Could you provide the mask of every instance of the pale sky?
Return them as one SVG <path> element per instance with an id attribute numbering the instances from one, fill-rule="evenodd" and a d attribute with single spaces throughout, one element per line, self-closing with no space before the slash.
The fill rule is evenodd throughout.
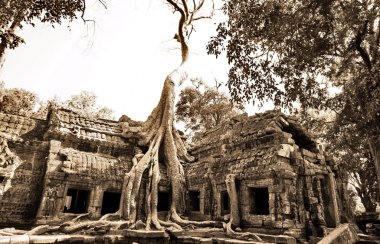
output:
<path id="1" fill-rule="evenodd" d="M 94 92 L 98 97 L 98 105 L 108 107 L 114 110 L 117 119 L 121 114 L 126 114 L 135 120 L 145 120 L 158 101 L 164 79 L 180 62 L 179 45 L 173 38 L 177 28 L 178 18 L 162 0 L 107 0 L 107 10 L 97 2 L 88 5 L 87 18 L 96 20 L 94 32 L 91 24 L 85 26 L 81 20 L 76 21 L 67 28 L 67 23 L 53 28 L 45 24 L 37 24 L 35 28 L 27 26 L 18 33 L 25 39 L 26 44 L 21 45 L 17 48 L 8 52 L 5 63 L 0 75 L 0 80 L 5 81 L 7 88 L 20 87 L 36 93 L 45 100 L 57 95 L 64 100 L 85 90 Z M 223 82 L 227 80 L 228 66 L 225 58 L 216 58 L 206 54 L 206 46 L 209 39 L 215 32 L 216 26 L 215 22 L 223 17 L 217 10 L 217 15 L 214 20 L 201 20 L 195 24 L 196 31 L 191 35 L 190 42 L 192 77 L 202 77 L 207 81 L 214 82 L 214 77 Z M 252 107 L 247 110 L 251 113 Z"/>

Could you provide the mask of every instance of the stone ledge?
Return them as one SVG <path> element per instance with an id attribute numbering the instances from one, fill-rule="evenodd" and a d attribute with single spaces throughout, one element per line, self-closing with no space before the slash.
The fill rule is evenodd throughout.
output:
<path id="1" fill-rule="evenodd" d="M 150 239 L 151 238 L 169 238 L 169 234 L 167 233 L 163 230 L 152 230 L 148 231 L 144 230 L 124 230 L 123 232 L 123 236 L 127 237 L 138 238 Z"/>
<path id="2" fill-rule="evenodd" d="M 320 241 L 319 240 L 318 244 L 343 244 L 356 243 L 359 239 L 355 226 L 352 224 L 342 224 L 336 228 L 329 234 Z"/>

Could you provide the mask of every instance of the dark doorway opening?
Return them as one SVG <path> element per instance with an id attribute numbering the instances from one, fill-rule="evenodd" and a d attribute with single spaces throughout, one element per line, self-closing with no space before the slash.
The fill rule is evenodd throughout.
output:
<path id="1" fill-rule="evenodd" d="M 170 197 L 169 192 L 158 192 L 158 196 L 157 211 L 169 211 L 169 207 Z"/>
<path id="2" fill-rule="evenodd" d="M 324 211 L 324 215 L 326 223 L 327 228 L 334 228 L 336 227 L 336 223 L 334 210 L 334 206 L 331 189 L 332 191 L 333 189 L 334 188 L 330 187 L 329 186 L 330 182 L 328 178 L 324 178 L 320 181 L 321 183 L 322 203 L 320 203 L 323 207 Z"/>
<path id="3" fill-rule="evenodd" d="M 250 188 L 251 198 L 251 209 L 250 213 L 256 215 L 269 215 L 269 194 L 267 186 L 262 188 Z"/>
<path id="4" fill-rule="evenodd" d="M 69 213 L 83 213 L 87 212 L 89 196 L 89 191 L 87 190 L 83 190 L 71 188 L 69 188 L 67 192 L 67 194 L 65 200 L 64 212 Z"/>
<path id="5" fill-rule="evenodd" d="M 230 213 L 230 201 L 229 196 L 227 191 L 222 191 L 221 194 L 221 213 L 222 215 Z"/>
<path id="6" fill-rule="evenodd" d="M 1 183 L 5 180 L 5 176 L 0 176 L 0 183 Z"/>
<path id="7" fill-rule="evenodd" d="M 104 192 L 103 197 L 101 212 L 101 215 L 104 215 L 110 213 L 114 213 L 118 211 L 120 203 L 121 195 L 121 193 L 117 192 L 106 192 L 108 191 Z"/>
<path id="8" fill-rule="evenodd" d="M 189 191 L 189 205 L 190 211 L 200 211 L 200 192 L 198 191 Z"/>

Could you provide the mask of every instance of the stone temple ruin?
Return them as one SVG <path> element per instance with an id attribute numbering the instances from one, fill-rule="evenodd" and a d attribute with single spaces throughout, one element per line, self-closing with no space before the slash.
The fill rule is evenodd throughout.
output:
<path id="1" fill-rule="evenodd" d="M 346 209 L 346 177 L 330 157 L 325 155 L 323 151 L 295 119 L 276 111 L 271 111 L 249 117 L 245 114 L 238 116 L 205 134 L 202 140 L 189 151 L 197 160 L 185 166 L 187 184 L 186 205 L 184 215 L 193 220 L 226 220 L 230 212 L 230 200 L 226 190 L 225 178 L 227 174 L 235 174 L 242 229 L 265 235 L 287 235 L 299 241 L 309 240 L 314 237 L 322 237 L 332 228 L 347 220 Z M 50 110 L 46 120 L 35 119 L 11 114 L 0 114 L 0 227 L 9 227 L 26 228 L 33 225 L 60 223 L 82 213 L 90 212 L 94 219 L 106 214 L 115 212 L 119 207 L 124 174 L 130 170 L 134 156 L 140 150 L 145 151 L 136 144 L 136 138 L 121 136 L 122 129 L 117 121 L 86 118 L 70 110 L 54 108 Z M 159 214 L 164 218 L 169 207 L 170 185 L 165 177 L 166 171 L 164 166 L 160 165 L 162 179 L 159 184 L 158 203 Z M 140 208 L 137 214 L 144 217 L 144 209 Z M 139 202 L 143 201 L 144 196 L 141 192 Z"/>

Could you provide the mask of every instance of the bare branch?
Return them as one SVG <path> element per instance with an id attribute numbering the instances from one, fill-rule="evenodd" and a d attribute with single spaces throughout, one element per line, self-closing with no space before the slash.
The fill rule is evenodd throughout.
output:
<path id="1" fill-rule="evenodd" d="M 182 61 L 183 61 L 187 60 L 188 56 L 188 51 L 189 53 L 188 47 L 185 36 L 183 32 L 184 26 L 186 23 L 186 15 L 185 10 L 179 7 L 179 5 L 172 0 L 167 0 L 167 2 L 171 4 L 181 15 L 181 17 L 178 24 L 178 35 L 176 35 L 177 40 L 181 43 L 181 45 Z M 184 1 L 186 0 L 181 0 Z"/>
<path id="2" fill-rule="evenodd" d="M 183 11 L 184 9 L 186 19 L 187 19 L 189 14 L 189 10 L 187 5 L 187 1 L 186 0 L 182 0 L 183 7 Z"/>
<path id="3" fill-rule="evenodd" d="M 214 0 L 211 0 L 212 4 L 212 7 L 210 12 L 209 15 L 199 16 L 195 17 L 196 13 L 200 12 L 199 11 L 202 7 L 204 3 L 204 0 L 202 0 L 199 5 L 195 7 L 193 12 L 192 13 L 191 17 L 189 21 L 189 23 L 192 23 L 194 21 L 204 19 L 210 19 L 214 16 L 215 6 Z"/>
<path id="4" fill-rule="evenodd" d="M 181 15 L 185 13 L 184 12 L 179 6 L 179 5 L 172 0 L 167 0 L 168 3 L 173 6 L 175 10 L 181 13 Z"/>
<path id="5" fill-rule="evenodd" d="M 368 26 L 368 21 L 367 19 L 363 25 L 363 29 L 359 30 L 356 36 L 353 44 L 355 49 L 358 51 L 368 70 L 372 70 L 372 66 L 370 58 L 367 52 L 361 45 L 361 44 L 363 41 L 367 32 Z"/>
<path id="6" fill-rule="evenodd" d="M 103 6 L 106 10 L 107 8 L 107 6 L 105 1 L 103 0 L 99 0 L 99 1 Z"/>

